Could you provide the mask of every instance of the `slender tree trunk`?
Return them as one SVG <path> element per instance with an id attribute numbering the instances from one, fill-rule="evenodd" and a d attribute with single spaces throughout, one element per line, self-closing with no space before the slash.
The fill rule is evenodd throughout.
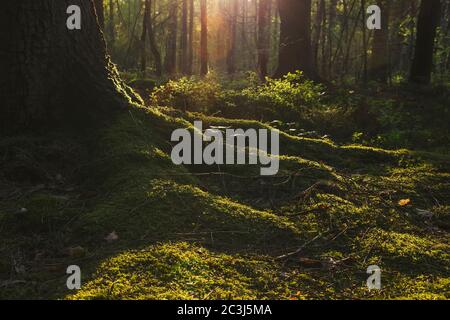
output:
<path id="1" fill-rule="evenodd" d="M 359 25 L 359 19 L 357 18 L 354 22 L 352 27 L 350 28 L 351 23 L 349 22 L 348 21 L 347 28 L 352 29 L 346 33 L 348 34 L 346 41 L 347 45 L 346 45 L 343 63 L 342 63 L 344 71 L 341 74 L 341 79 L 343 79 L 343 77 L 351 72 L 350 68 L 351 70 L 350 56 L 352 48 L 353 40 L 354 38 Z M 349 14 L 351 14 L 356 6 L 357 0 L 353 0 Z M 365 8 L 361 7 L 360 6 L 359 11 L 357 17 L 359 17 L 361 13 L 365 11 Z"/>
<path id="2" fill-rule="evenodd" d="M 372 53 L 370 61 L 369 75 L 370 79 L 382 82 L 386 82 L 389 76 L 390 64 L 390 57 L 388 44 L 389 38 L 389 27 L 390 7 L 389 0 L 378 0 L 377 4 L 381 9 L 382 15 L 381 24 L 381 29 L 376 29 L 374 33 L 372 45 Z"/>
<path id="3" fill-rule="evenodd" d="M 111 47 L 114 47 L 115 39 L 115 11 L 114 0 L 110 0 L 109 3 L 109 19 L 108 30 L 110 39 Z"/>
<path id="4" fill-rule="evenodd" d="M 7 131 L 45 129 L 69 125 L 79 126 L 97 122 L 116 110 L 124 108 L 131 99 L 139 101 L 132 91 L 121 82 L 106 53 L 106 46 L 96 18 L 93 2 L 81 0 L 62 1 L 46 0 L 32 1 L 4 1 L 0 14 L 0 131 Z M 68 30 L 66 24 L 66 10 L 69 5 L 77 5 L 81 8 L 82 22 L 82 30 Z"/>
<path id="5" fill-rule="evenodd" d="M 267 66 L 269 59 L 270 48 L 269 39 L 269 0 L 260 0 L 258 10 L 258 68 L 259 74 L 261 79 L 264 80 L 268 73 Z"/>
<path id="6" fill-rule="evenodd" d="M 361 13 L 361 22 L 363 41 L 362 39 L 363 45 L 363 77 L 362 75 L 363 84 L 366 85 L 368 80 L 368 58 L 367 54 L 368 48 L 367 29 L 366 18 L 366 2 L 365 0 L 361 0 L 361 4 L 362 8 Z"/>
<path id="7" fill-rule="evenodd" d="M 227 70 L 228 74 L 234 74 L 236 71 L 236 59 L 235 59 L 237 47 L 236 39 L 237 33 L 237 24 L 238 4 L 238 0 L 232 0 L 232 11 L 230 19 L 229 18 L 230 23 L 230 27 L 229 42 L 227 60 Z"/>
<path id="8" fill-rule="evenodd" d="M 402 31 L 401 33 L 401 25 L 405 17 L 405 13 L 407 12 L 407 4 L 411 0 L 400 0 L 392 4 L 392 25 L 390 46 L 391 68 L 390 72 L 402 70 L 403 60 L 403 47 L 404 36 Z"/>
<path id="9" fill-rule="evenodd" d="M 226 40 L 226 31 L 229 27 L 226 21 L 226 11 L 225 0 L 218 0 L 218 21 L 216 33 L 216 41 L 217 45 L 216 50 L 217 64 L 221 70 L 225 68 L 225 61 L 227 49 Z"/>
<path id="10" fill-rule="evenodd" d="M 151 9 L 152 7 L 152 0 L 146 0 L 146 10 L 148 7 L 148 14 L 147 31 L 149 39 L 150 47 L 151 52 L 154 60 L 155 66 L 155 72 L 156 76 L 160 77 L 162 74 L 162 64 L 161 55 L 156 42 L 155 37 L 153 26 L 153 21 Z"/>
<path id="11" fill-rule="evenodd" d="M 170 4 L 169 13 L 169 20 L 170 18 L 169 27 L 169 32 L 167 42 L 166 54 L 165 65 L 165 70 L 167 74 L 172 75 L 176 73 L 177 49 L 177 44 L 178 10 L 178 0 L 172 0 Z"/>
<path id="12" fill-rule="evenodd" d="M 313 55 L 314 63 L 316 67 L 317 70 L 319 66 L 318 60 L 319 54 L 319 45 L 322 38 L 322 36 L 321 38 L 323 32 L 322 27 L 323 29 L 323 23 L 325 15 L 325 0 L 319 0 L 317 6 L 318 4 L 318 7 L 315 22 L 315 31 L 316 29 L 315 35 L 313 41 Z M 324 45 L 322 42 L 322 46 Z"/>
<path id="13" fill-rule="evenodd" d="M 417 36 L 415 48 L 415 52 L 410 75 L 410 81 L 415 83 L 424 84 L 429 84 L 431 80 L 431 76 L 433 65 L 434 46 L 435 42 L 437 27 L 439 23 L 441 11 L 441 0 L 422 0 L 421 3 L 419 16 L 417 26 Z"/>
<path id="14" fill-rule="evenodd" d="M 318 80 L 318 76 L 316 72 L 312 57 L 311 38 L 311 0 L 278 0 L 281 23 L 280 30 L 279 63 L 275 76 L 280 77 L 290 72 L 294 72 L 298 70 L 302 71 L 306 77 L 314 80 Z"/>
<path id="15" fill-rule="evenodd" d="M 181 30 L 181 39 L 180 44 L 181 48 L 180 67 L 180 69 L 183 74 L 187 74 L 189 73 L 188 66 L 188 0 L 182 0 L 182 7 Z"/>
<path id="16" fill-rule="evenodd" d="M 146 76 L 147 60 L 146 44 L 148 27 L 150 11 L 150 8 L 147 1 L 146 2 L 145 0 L 144 5 L 143 24 L 141 38 L 141 72 L 144 78 Z"/>
<path id="17" fill-rule="evenodd" d="M 241 7 L 239 10 L 239 1 L 238 6 L 236 13 L 236 21 L 239 16 L 239 12 L 241 12 L 242 16 L 240 23 L 240 46 L 242 54 L 241 64 L 241 67 L 245 69 L 248 67 L 249 61 L 249 46 L 247 34 L 249 29 L 248 20 L 248 1 L 241 1 Z M 235 65 L 237 62 L 235 58 Z M 238 38 L 237 36 L 236 34 L 236 38 Z"/>
<path id="18" fill-rule="evenodd" d="M 188 34 L 189 32 L 188 56 L 188 60 L 187 65 L 188 63 L 187 73 L 191 75 L 193 73 L 194 55 L 194 19 L 195 13 L 194 0 L 190 0 L 189 3 L 189 29 Z"/>
<path id="19" fill-rule="evenodd" d="M 337 0 L 331 0 L 329 5 L 328 24 L 327 54 L 328 68 L 327 74 L 329 79 L 331 79 L 334 77 L 333 66 L 333 60 L 334 30 L 336 18 L 336 12 Z"/>
<path id="20" fill-rule="evenodd" d="M 327 45 L 327 37 L 328 35 L 326 30 L 328 17 L 327 16 L 327 10 L 325 2 L 325 0 L 320 0 L 323 1 L 324 6 L 321 24 L 322 25 L 321 30 L 322 30 L 321 37 L 321 53 L 320 70 L 318 70 L 319 74 L 323 74 L 326 79 L 327 67 L 326 55 Z"/>
<path id="21" fill-rule="evenodd" d="M 104 9 L 104 0 L 94 0 L 95 8 L 96 13 L 101 30 L 104 30 L 105 26 Z"/>
<path id="22" fill-rule="evenodd" d="M 200 73 L 203 77 L 204 76 L 208 73 L 208 34 L 207 5 L 207 1 L 205 0 L 200 0 L 201 8 L 201 32 L 200 55 Z"/>

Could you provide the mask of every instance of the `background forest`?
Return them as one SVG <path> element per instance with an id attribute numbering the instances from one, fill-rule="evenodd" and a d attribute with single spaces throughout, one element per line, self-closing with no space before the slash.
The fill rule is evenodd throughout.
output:
<path id="1" fill-rule="evenodd" d="M 37 1 L 6 1 L 0 19 L 0 39 L 0 299 L 280 299 L 450 299 L 450 0 L 83 0 Z M 170 159 L 172 130 L 191 127 L 195 120 L 201 120 L 206 128 L 276 129 L 280 131 L 280 173 L 264 178 L 255 165 L 175 166 Z M 65 11 L 68 4 L 80 5 L 83 29 L 67 32 Z M 82 289 L 73 291 L 66 287 L 68 265 L 79 265 L 82 271 Z M 382 268 L 382 290 L 367 290 L 367 269 L 372 264 Z M 368 29 L 371 4 L 381 8 L 381 29 Z"/>
<path id="2" fill-rule="evenodd" d="M 311 60 L 321 79 L 338 84 L 357 84 L 375 80 L 392 84 L 408 79 L 413 61 L 420 1 L 380 1 L 373 3 L 362 1 L 324 1 L 311 1 L 300 14 L 310 17 Z M 201 1 L 157 1 L 126 1 L 105 1 L 103 26 L 110 54 L 122 70 L 140 72 L 144 75 L 162 75 L 166 76 L 201 74 Z M 277 72 L 280 31 L 280 17 L 276 0 L 258 1 L 219 0 L 207 2 L 205 10 L 208 35 L 208 60 L 210 69 L 217 73 L 237 74 L 250 71 L 257 72 L 262 76 L 271 75 Z M 433 74 L 433 81 L 444 83 L 448 75 L 449 53 L 448 45 L 449 23 L 449 4 L 444 0 L 441 7 L 430 4 L 438 26 L 435 42 Z M 366 27 L 369 16 L 366 11 L 371 4 L 378 4 L 382 13 L 382 25 L 380 30 L 370 30 Z M 295 23 L 302 23 L 297 14 Z"/>
<path id="3" fill-rule="evenodd" d="M 447 87 L 450 61 L 449 43 L 449 1 L 428 2 L 420 8 L 420 1 L 376 1 L 382 12 L 381 29 L 371 30 L 366 27 L 370 16 L 366 11 L 370 4 L 365 1 L 307 1 L 293 10 L 294 16 L 284 14 L 280 17 L 277 1 L 239 1 L 207 1 L 202 8 L 201 1 L 136 1 L 102 1 L 101 22 L 112 58 L 122 72 L 122 77 L 137 90 L 147 90 L 171 80 L 162 90 L 157 90 L 152 97 L 145 91 L 144 99 L 152 99 L 158 105 L 170 105 L 182 110 L 197 111 L 237 118 L 247 118 L 265 121 L 279 121 L 282 126 L 296 121 L 295 130 L 306 130 L 302 134 L 315 137 L 329 135 L 337 139 L 392 148 L 409 147 L 431 148 L 448 146 L 448 134 L 447 118 L 433 114 L 433 108 L 439 114 L 447 114 L 447 109 L 433 103 L 426 107 L 429 118 L 411 119 L 410 112 L 422 113 L 414 95 L 419 88 L 407 85 L 434 82 L 434 90 Z M 294 74 L 298 68 L 308 78 L 326 86 L 310 88 L 309 92 L 288 92 L 295 75 L 283 83 L 269 81 L 266 86 L 255 89 L 267 76 L 281 78 L 289 72 Z M 280 49 L 281 17 L 287 27 L 282 36 L 286 39 L 294 39 L 306 29 L 307 44 L 291 49 L 301 58 L 296 60 L 283 51 L 283 41 Z M 439 134 L 433 134 L 423 125 L 431 119 L 438 125 Z M 420 11 L 424 17 L 420 38 L 416 36 Z M 312 101 L 303 108 L 305 95 Z M 206 82 L 199 79 L 200 75 L 208 75 Z M 428 89 L 430 96 L 435 96 L 435 91 Z M 286 100 L 279 94 L 290 95 Z M 415 101 L 414 106 L 408 105 L 408 101 Z M 289 0 L 283 5 L 289 9 Z M 310 107 L 315 104 L 314 112 Z"/>

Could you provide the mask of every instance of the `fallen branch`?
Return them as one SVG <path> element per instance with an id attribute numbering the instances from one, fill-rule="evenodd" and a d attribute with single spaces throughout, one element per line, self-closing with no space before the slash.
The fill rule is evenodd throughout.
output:
<path id="1" fill-rule="evenodd" d="M 286 259 L 298 254 L 308 245 L 312 243 L 322 236 L 322 234 L 320 234 L 318 235 L 312 239 L 304 243 L 300 248 L 293 252 L 287 253 L 287 254 L 276 257 L 275 260 L 281 260 Z"/>

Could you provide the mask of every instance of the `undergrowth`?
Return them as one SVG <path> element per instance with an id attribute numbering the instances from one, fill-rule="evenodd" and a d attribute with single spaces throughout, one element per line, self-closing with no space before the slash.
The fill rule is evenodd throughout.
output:
<path id="1" fill-rule="evenodd" d="M 420 151 L 386 150 L 379 147 L 350 144 L 343 146 L 326 137 L 300 135 L 294 130 L 283 130 L 280 143 L 280 171 L 276 177 L 260 177 L 255 166 L 174 166 L 170 159 L 170 135 L 175 128 L 190 127 L 193 120 L 202 120 L 205 126 L 223 126 L 237 128 L 272 128 L 275 124 L 250 117 L 246 120 L 226 117 L 205 110 L 211 99 L 225 100 L 215 90 L 184 80 L 168 84 L 154 93 L 159 108 L 132 107 L 108 125 L 79 136 L 56 134 L 32 138 L 27 136 L 2 139 L 0 143 L 1 174 L 0 179 L 0 298 L 125 299 L 373 299 L 449 299 L 449 277 L 450 177 L 449 158 L 445 155 Z M 262 87 L 255 87 L 239 93 L 248 99 L 267 100 L 266 106 L 271 106 L 272 99 L 279 99 L 282 106 L 288 97 L 293 111 L 302 116 L 305 109 L 298 104 L 322 104 L 321 91 L 311 83 L 299 82 L 297 76 L 291 76 L 289 88 L 277 80 L 270 80 Z M 72 263 L 82 268 L 82 289 L 76 292 L 67 291 L 65 269 Z M 365 284 L 367 267 L 374 264 L 381 266 L 383 290 L 369 292 Z M 183 95 L 192 91 L 199 90 L 186 104 Z M 174 90 L 183 98 L 166 96 L 166 104 L 161 98 Z M 185 112 L 173 109 L 174 103 L 182 110 L 186 106 Z M 296 95 L 290 97 L 291 90 L 299 90 Z M 202 90 L 211 90 L 211 94 L 204 95 Z"/>

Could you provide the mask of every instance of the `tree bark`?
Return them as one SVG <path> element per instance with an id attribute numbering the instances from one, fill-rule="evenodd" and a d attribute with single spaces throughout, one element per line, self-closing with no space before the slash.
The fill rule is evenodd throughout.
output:
<path id="1" fill-rule="evenodd" d="M 84 125 L 104 119 L 106 115 L 127 105 L 130 100 L 139 101 L 130 89 L 123 84 L 107 55 L 105 43 L 97 21 L 93 2 L 81 0 L 35 0 L 33 1 L 7 1 L 3 3 L 0 15 L 0 130 L 7 131 L 60 127 L 67 125 Z M 81 10 L 82 21 L 81 30 L 68 30 L 66 23 L 66 10 L 69 5 L 78 5 Z"/>
<path id="2" fill-rule="evenodd" d="M 441 11 L 441 0 L 422 0 L 421 3 L 419 16 L 417 26 L 417 36 L 414 57 L 411 69 L 410 78 L 410 82 L 421 84 L 429 84 L 431 80 L 431 76 L 433 65 L 434 47 L 437 30 L 439 24 Z"/>
<path id="3" fill-rule="evenodd" d="M 180 44 L 181 48 L 180 67 L 181 72 L 184 74 L 188 74 L 188 19 L 188 0 L 182 0 L 182 8 L 181 31 L 181 39 Z"/>
<path id="4" fill-rule="evenodd" d="M 226 32 L 229 26 L 227 23 L 226 14 L 226 0 L 218 0 L 217 28 L 216 33 L 216 41 L 217 45 L 215 54 L 218 67 L 222 70 L 225 70 L 226 61 L 227 45 L 226 41 L 227 37 L 226 36 Z"/>
<path id="5" fill-rule="evenodd" d="M 393 72 L 402 70 L 404 57 L 404 45 L 403 43 L 405 38 L 403 34 L 401 29 L 401 25 L 407 13 L 408 4 L 411 0 L 400 0 L 392 4 L 392 17 L 391 42 L 390 40 L 391 73 Z"/>
<path id="6" fill-rule="evenodd" d="M 378 0 L 377 3 L 381 10 L 382 15 L 381 18 L 381 29 L 376 29 L 374 33 L 372 45 L 372 53 L 369 65 L 369 75 L 370 79 L 382 82 L 386 82 L 389 77 L 390 63 L 390 55 L 388 43 L 389 39 L 389 27 L 390 7 L 389 0 Z"/>
<path id="7" fill-rule="evenodd" d="M 258 10 L 258 68 L 260 79 L 264 80 L 268 73 L 267 68 L 269 57 L 270 50 L 269 37 L 269 0 L 260 0 Z"/>
<path id="8" fill-rule="evenodd" d="M 320 43 L 323 47 L 325 43 L 321 43 L 323 30 L 321 29 L 324 27 L 325 13 L 325 0 L 319 0 L 317 4 L 317 10 L 315 22 L 315 30 L 316 30 L 313 42 L 313 55 L 314 63 L 316 67 L 316 70 L 319 69 L 319 61 L 318 63 L 319 57 L 319 45 Z"/>
<path id="9" fill-rule="evenodd" d="M 280 29 L 279 60 L 278 70 L 275 73 L 275 77 L 281 77 L 287 73 L 299 70 L 303 72 L 305 76 L 313 80 L 318 80 L 318 76 L 314 64 L 312 56 L 311 39 L 311 0 L 278 0 L 278 4 L 281 22 Z"/>
<path id="10" fill-rule="evenodd" d="M 190 76 L 193 72 L 194 56 L 194 12 L 195 14 L 194 0 L 190 0 L 189 3 L 189 29 L 188 34 L 189 32 L 188 43 L 189 41 L 188 48 L 188 60 L 187 64 L 188 64 L 187 72 Z"/>
<path id="11" fill-rule="evenodd" d="M 147 63 L 147 49 L 146 51 L 147 44 L 146 42 L 147 38 L 148 24 L 149 20 L 150 8 L 147 1 L 145 1 L 144 4 L 143 24 L 142 28 L 141 41 L 141 72 L 143 77 L 147 76 L 146 75 Z"/>
<path id="12" fill-rule="evenodd" d="M 229 17 L 230 28 L 229 41 L 227 59 L 227 70 L 228 74 L 234 74 L 236 71 L 236 58 L 235 60 L 237 45 L 236 41 L 237 31 L 237 26 L 238 4 L 238 0 L 232 0 L 232 10 L 231 17 Z"/>
<path id="13" fill-rule="evenodd" d="M 101 30 L 104 30 L 105 26 L 104 7 L 104 0 L 94 0 L 95 7 L 96 13 Z"/>
<path id="14" fill-rule="evenodd" d="M 148 14 L 147 31 L 149 39 L 150 47 L 151 52 L 154 60 L 155 66 L 155 72 L 156 76 L 160 77 L 162 74 L 162 64 L 160 50 L 159 50 L 155 39 L 155 35 L 153 27 L 152 8 L 152 0 L 146 0 L 146 8 L 148 8 Z"/>
<path id="15" fill-rule="evenodd" d="M 203 76 L 207 74 L 208 72 L 208 32 L 207 9 L 207 1 L 205 0 L 200 0 L 201 8 L 201 32 L 200 55 L 200 74 Z"/>
<path id="16" fill-rule="evenodd" d="M 331 80 L 334 76 L 334 72 L 332 60 L 333 60 L 334 30 L 336 18 L 336 13 L 337 0 L 331 0 L 329 6 L 328 20 L 327 41 L 327 63 L 328 61 L 327 68 L 327 75 L 329 80 Z"/>
<path id="17" fill-rule="evenodd" d="M 361 4 L 362 8 L 361 13 L 361 22 L 362 34 L 363 40 L 362 38 L 363 54 L 363 63 L 362 80 L 364 85 L 366 85 L 368 80 L 368 58 L 367 54 L 368 48 L 367 31 L 366 16 L 365 10 L 366 6 L 366 2 L 365 0 L 361 0 Z"/>
<path id="18" fill-rule="evenodd" d="M 114 0 L 110 0 L 109 3 L 109 17 L 108 30 L 111 47 L 114 47 L 115 39 L 115 11 Z"/>
<path id="19" fill-rule="evenodd" d="M 178 0 L 172 0 L 170 4 L 169 13 L 169 20 L 170 18 L 169 27 L 169 32 L 167 42 L 166 54 L 165 63 L 165 70 L 167 74 L 171 75 L 176 73 L 177 49 L 177 38 L 178 16 Z"/>

